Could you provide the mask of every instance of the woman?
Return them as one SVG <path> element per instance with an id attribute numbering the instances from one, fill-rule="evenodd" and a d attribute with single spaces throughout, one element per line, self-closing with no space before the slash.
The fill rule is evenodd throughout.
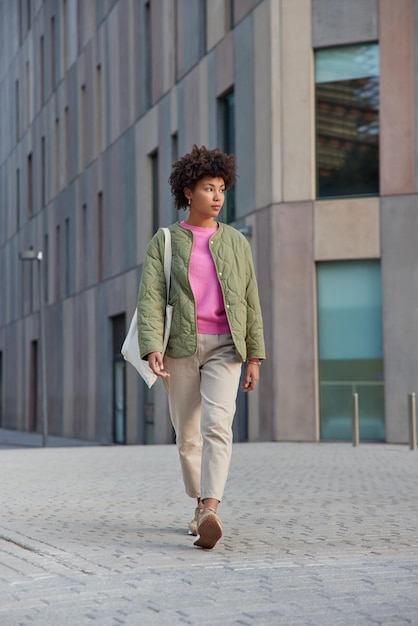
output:
<path id="1" fill-rule="evenodd" d="M 217 513 L 228 475 L 232 449 L 232 427 L 242 363 L 246 361 L 245 374 L 242 386 L 245 392 L 254 390 L 258 382 L 260 363 L 265 356 L 261 311 L 250 246 L 245 237 L 235 229 L 216 220 L 225 200 L 225 192 L 236 180 L 235 156 L 195 145 L 192 151 L 174 162 L 169 180 L 176 208 L 189 208 L 188 218 L 170 227 L 172 242 L 172 263 L 169 302 L 174 307 L 170 336 L 164 359 L 161 354 L 166 300 L 166 289 L 163 269 L 164 235 L 159 230 L 149 243 L 143 266 L 138 299 L 138 334 L 141 357 L 147 360 L 154 373 L 162 379 L 168 395 L 170 415 L 175 432 L 186 493 L 198 501 L 194 518 L 189 524 L 189 532 L 197 537 L 195 545 L 208 549 L 213 548 L 222 535 L 222 525 Z"/>

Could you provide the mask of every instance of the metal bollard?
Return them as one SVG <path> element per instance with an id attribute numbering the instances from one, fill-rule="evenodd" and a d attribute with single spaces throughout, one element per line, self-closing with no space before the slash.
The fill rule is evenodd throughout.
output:
<path id="1" fill-rule="evenodd" d="M 414 392 L 409 395 L 409 428 L 410 446 L 410 450 L 417 450 L 417 423 L 416 418 L 417 414 L 416 409 L 416 393 Z"/>
<path id="2" fill-rule="evenodd" d="M 358 393 L 353 393 L 352 428 L 353 446 L 359 446 L 359 421 L 358 398 Z"/>

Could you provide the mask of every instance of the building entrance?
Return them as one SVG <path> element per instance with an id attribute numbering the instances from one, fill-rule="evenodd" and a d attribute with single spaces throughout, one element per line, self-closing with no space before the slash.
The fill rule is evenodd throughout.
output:
<path id="1" fill-rule="evenodd" d="M 126 381 L 125 383 L 126 373 L 126 364 L 120 352 L 126 332 L 125 314 L 112 317 L 113 358 L 112 359 L 113 395 L 113 442 L 117 444 L 126 444 L 126 400 L 125 395 Z"/>

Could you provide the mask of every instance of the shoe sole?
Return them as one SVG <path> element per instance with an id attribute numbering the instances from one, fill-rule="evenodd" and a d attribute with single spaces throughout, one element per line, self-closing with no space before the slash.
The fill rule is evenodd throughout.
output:
<path id="1" fill-rule="evenodd" d="M 198 531 L 198 539 L 194 543 L 195 546 L 201 547 L 205 549 L 212 549 L 216 544 L 222 536 L 222 529 L 218 519 L 217 519 L 216 515 L 209 515 L 199 524 Z"/>

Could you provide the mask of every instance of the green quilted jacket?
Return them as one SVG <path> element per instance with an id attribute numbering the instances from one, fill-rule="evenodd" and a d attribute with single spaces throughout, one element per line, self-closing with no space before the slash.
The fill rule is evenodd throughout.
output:
<path id="1" fill-rule="evenodd" d="M 238 360 L 254 357 L 265 358 L 262 317 L 250 245 L 244 236 L 231 226 L 219 222 L 219 228 L 210 240 L 211 252 L 216 266 L 225 304 L 225 308 L 236 350 Z M 188 276 L 188 272 L 193 243 L 193 233 L 176 223 L 171 226 L 172 252 L 171 280 L 169 302 L 173 307 L 173 316 L 170 336 L 166 352 L 171 358 L 180 358 L 194 355 L 197 349 L 197 339 L 196 306 Z M 163 264 L 164 256 L 164 233 L 159 229 L 149 243 L 143 265 L 139 290 L 137 310 L 138 316 L 138 335 L 141 357 L 145 358 L 152 352 L 162 350 L 166 296 L 166 289 Z"/>

